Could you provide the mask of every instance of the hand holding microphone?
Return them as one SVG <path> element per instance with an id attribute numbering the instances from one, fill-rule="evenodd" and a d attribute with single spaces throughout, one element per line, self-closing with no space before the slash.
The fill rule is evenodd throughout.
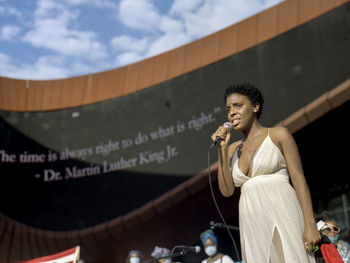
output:
<path id="1" fill-rule="evenodd" d="M 231 131 L 233 127 L 231 123 L 229 122 L 227 122 L 225 123 L 217 129 L 217 130 L 211 137 L 213 141 L 213 142 L 210 147 L 211 150 L 213 147 L 219 143 L 220 147 L 226 144 L 227 145 L 231 137 L 230 132 Z"/>

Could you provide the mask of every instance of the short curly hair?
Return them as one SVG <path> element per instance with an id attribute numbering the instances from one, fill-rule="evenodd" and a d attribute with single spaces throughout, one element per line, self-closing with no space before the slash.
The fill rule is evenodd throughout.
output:
<path id="1" fill-rule="evenodd" d="M 241 83 L 233 84 L 226 88 L 224 95 L 224 100 L 226 104 L 226 102 L 227 98 L 231 95 L 235 93 L 243 95 L 247 97 L 251 102 L 254 106 L 257 102 L 260 105 L 259 110 L 257 113 L 257 119 L 260 119 L 262 113 L 264 101 L 262 94 L 259 89 L 252 84 L 251 84 L 247 82 L 243 82 Z"/>

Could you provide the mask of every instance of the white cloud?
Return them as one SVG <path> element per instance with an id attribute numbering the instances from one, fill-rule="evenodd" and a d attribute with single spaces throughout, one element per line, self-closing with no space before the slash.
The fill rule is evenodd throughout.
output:
<path id="1" fill-rule="evenodd" d="M 21 16 L 21 12 L 19 12 L 16 8 L 9 6 L 0 6 L 0 15 L 3 16 L 15 16 L 19 17 Z"/>
<path id="2" fill-rule="evenodd" d="M 175 0 L 171 8 L 170 15 L 180 18 L 185 26 L 185 31 L 192 40 L 196 39 L 217 31 L 240 21 L 282 1 L 280 0 L 248 0 L 238 1 L 216 0 Z"/>
<path id="3" fill-rule="evenodd" d="M 100 8 L 111 8 L 116 9 L 116 5 L 114 2 L 106 0 L 67 0 L 64 2 L 68 5 L 73 5 L 71 6 L 78 5 L 89 5 L 94 6 Z"/>
<path id="4" fill-rule="evenodd" d="M 183 22 L 180 19 L 174 18 L 168 15 L 161 15 L 159 12 L 149 0 L 121 0 L 119 7 L 119 19 L 128 27 L 136 30 L 145 37 L 139 39 L 130 35 L 124 35 L 116 37 L 111 40 L 111 45 L 120 52 L 116 60 L 119 66 L 134 62 L 159 53 L 164 52 L 172 48 L 182 45 L 191 40 L 186 35 L 184 31 L 185 29 Z M 124 49 L 126 53 L 121 53 Z"/>
<path id="5" fill-rule="evenodd" d="M 105 57 L 106 55 L 105 49 L 103 45 L 95 39 L 96 37 L 94 32 L 90 31 L 83 31 L 69 30 L 65 22 L 58 19 L 38 19 L 35 24 L 35 29 L 28 32 L 24 38 L 24 41 L 31 43 L 34 47 L 44 48 L 55 51 L 61 54 L 79 57 L 84 57 L 91 60 Z"/>
<path id="6" fill-rule="evenodd" d="M 255 0 L 236 1 L 218 0 L 175 0 L 168 14 L 160 14 L 150 0 L 122 0 L 120 4 L 119 15 L 120 20 L 127 26 L 138 31 L 142 35 L 148 34 L 148 45 L 146 48 L 143 42 L 137 41 L 135 37 L 124 35 L 120 37 L 113 38 L 111 42 L 112 46 L 126 51 L 125 56 L 119 54 L 117 61 L 123 63 L 139 58 L 143 58 L 162 53 L 219 30 L 236 22 L 257 11 L 262 7 L 262 3 Z"/>
<path id="7" fill-rule="evenodd" d="M 196 10 L 203 1 L 204 0 L 176 0 L 174 1 L 169 13 L 172 15 L 185 13 L 194 11 L 195 10 Z"/>
<path id="8" fill-rule="evenodd" d="M 116 59 L 116 64 L 119 65 L 124 65 L 133 63 L 142 59 L 143 59 L 143 55 L 142 57 L 138 52 L 127 52 L 117 56 Z"/>
<path id="9" fill-rule="evenodd" d="M 171 33 L 176 34 L 180 33 L 184 33 L 184 29 L 185 30 L 183 22 L 180 20 L 172 18 L 168 16 L 162 16 L 159 22 L 158 29 L 158 30 L 163 32 L 167 34 Z"/>
<path id="10" fill-rule="evenodd" d="M 13 78 L 28 79 L 44 79 L 61 78 L 69 76 L 73 72 L 70 72 L 69 68 L 65 67 L 64 64 L 65 63 L 64 58 L 55 56 L 51 57 L 45 56 L 39 57 L 37 61 L 33 64 L 24 64 L 18 65 L 12 61 L 10 57 L 0 52 L 0 61 L 1 75 Z"/>
<path id="11" fill-rule="evenodd" d="M 194 39 L 202 37 L 209 34 L 217 31 L 221 29 L 239 21 L 253 14 L 258 11 L 261 6 L 258 1 L 249 0 L 241 1 L 234 1 L 218 0 L 214 1 L 210 0 L 207 0 L 197 9 L 191 12 L 179 13 L 179 15 L 183 20 L 185 24 L 187 34 Z"/>
<path id="12" fill-rule="evenodd" d="M 124 35 L 113 38 L 110 43 L 116 50 L 119 53 L 116 60 L 119 66 L 134 62 L 172 49 L 222 29 L 280 2 L 282 0 L 250 0 L 238 1 L 216 0 L 175 0 L 170 8 L 169 13 L 160 14 L 158 9 L 154 6 L 151 0 L 121 0 L 119 7 L 119 20 L 126 26 L 135 30 L 141 35 L 140 39 L 130 35 Z M 142 36 L 147 36 L 147 41 Z"/>
<path id="13" fill-rule="evenodd" d="M 0 28 L 0 40 L 4 40 L 9 41 L 13 39 L 13 38 L 17 36 L 20 31 L 20 28 L 17 26 L 11 25 L 7 25 Z"/>
<path id="14" fill-rule="evenodd" d="M 84 61 L 78 60 L 73 60 L 73 61 L 69 58 L 62 56 L 41 56 L 33 63 L 16 63 L 12 58 L 5 54 L 0 53 L 0 68 L 1 76 L 5 76 L 13 78 L 24 79 L 43 80 L 47 79 L 64 78 L 76 75 L 86 74 L 96 70 L 89 64 Z"/>
<path id="15" fill-rule="evenodd" d="M 131 51 L 137 52 L 141 52 L 145 51 L 148 45 L 148 41 L 146 38 L 138 39 L 137 38 L 126 35 L 120 35 L 122 36 L 114 37 L 111 41 L 111 46 L 116 49 Z"/>
<path id="16" fill-rule="evenodd" d="M 119 20 L 126 26 L 130 28 L 139 30 L 152 31 L 156 27 L 159 22 L 160 16 L 159 12 L 150 0 L 121 0 L 119 5 L 118 16 Z"/>
<path id="17" fill-rule="evenodd" d="M 68 68 L 64 67 L 65 63 L 65 62 L 64 58 L 56 56 L 42 56 L 37 60 L 33 68 L 33 70 L 31 67 L 26 69 L 27 71 L 28 76 L 32 79 L 41 79 L 62 78 L 66 77 L 71 73 Z"/>
<path id="18" fill-rule="evenodd" d="M 145 37 L 140 39 L 132 36 L 126 35 L 115 37 L 110 41 L 111 45 L 119 54 L 116 60 L 118 66 L 120 66 L 140 60 L 145 58 L 151 56 L 164 52 L 170 49 L 175 48 L 186 43 L 191 40 L 184 32 L 184 27 L 181 21 L 172 18 L 167 16 L 161 16 L 157 25 L 153 30 L 153 34 L 149 34 Z"/>
<path id="19" fill-rule="evenodd" d="M 82 57 L 89 60 L 101 59 L 107 56 L 104 45 L 97 40 L 96 34 L 92 31 L 81 31 L 69 29 L 69 26 L 72 21 L 78 17 L 78 13 L 70 10 L 59 4 L 51 0 L 42 0 L 38 2 L 38 7 L 35 12 L 34 28 L 28 32 L 23 39 L 26 42 L 31 44 L 36 47 L 49 49 L 64 55 L 78 57 Z"/>
<path id="20" fill-rule="evenodd" d="M 126 65 L 177 47 L 219 30 L 282 1 L 280 0 L 175 0 L 168 4 L 168 11 L 163 11 L 157 7 L 159 1 L 154 0 L 34 0 L 37 4 L 34 12 L 23 9 L 11 7 L 0 0 L 0 17 L 21 16 L 16 23 L 11 21 L 2 24 L 0 28 L 0 40 L 18 40 L 19 33 L 25 32 L 22 41 L 35 47 L 34 52 L 29 52 L 32 56 L 38 52 L 38 56 L 33 64 L 14 61 L 4 53 L 0 53 L 0 72 L 12 77 L 42 79 L 64 77 L 103 70 L 110 67 Z M 88 28 L 83 22 L 88 14 L 94 19 L 95 8 L 99 8 L 98 12 L 99 16 L 104 12 L 116 12 L 118 20 L 115 24 L 105 21 L 99 17 L 99 21 L 94 21 L 99 28 L 105 27 L 107 29 L 96 32 Z M 45 52 L 46 56 L 40 55 L 41 48 Z M 107 33 L 114 33 L 114 37 L 110 37 Z M 107 42 L 101 42 L 107 38 L 111 39 Z"/>
<path id="21" fill-rule="evenodd" d="M 53 0 L 38 0 L 37 3 L 37 7 L 34 13 L 35 18 L 40 17 L 48 17 L 53 16 L 55 15 L 54 11 L 64 11 L 64 7 Z"/>
<path id="22" fill-rule="evenodd" d="M 163 52 L 165 52 L 171 49 L 178 47 L 187 43 L 191 40 L 188 35 L 187 35 L 183 33 L 178 33 L 180 34 L 165 34 L 159 37 L 153 41 L 150 45 L 148 49 L 148 51 L 145 57 L 153 56 Z"/>
<path id="23" fill-rule="evenodd" d="M 0 68 L 6 68 L 4 67 L 10 63 L 10 58 L 9 56 L 5 54 L 0 52 Z"/>

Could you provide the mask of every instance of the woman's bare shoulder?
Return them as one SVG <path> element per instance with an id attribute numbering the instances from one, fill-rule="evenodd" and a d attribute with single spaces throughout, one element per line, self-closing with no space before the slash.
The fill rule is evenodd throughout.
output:
<path id="1" fill-rule="evenodd" d="M 286 127 L 281 126 L 277 126 L 275 127 L 269 128 L 269 135 L 274 138 L 278 140 L 282 140 L 287 137 L 291 136 L 291 135 L 289 131 Z"/>
<path id="2" fill-rule="evenodd" d="M 292 135 L 287 128 L 282 126 L 280 126 L 276 127 L 270 128 L 269 134 L 272 141 L 282 152 L 285 145 L 290 145 L 291 142 L 294 142 L 294 139 Z"/>

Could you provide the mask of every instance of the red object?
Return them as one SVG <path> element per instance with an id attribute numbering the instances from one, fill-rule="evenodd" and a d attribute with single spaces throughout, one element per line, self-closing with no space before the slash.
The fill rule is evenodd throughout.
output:
<path id="1" fill-rule="evenodd" d="M 333 243 L 327 243 L 329 244 L 323 243 L 325 244 L 321 244 L 320 250 L 321 248 L 322 255 L 326 263 L 344 263 L 339 253 Z"/>
<path id="2" fill-rule="evenodd" d="M 59 253 L 42 257 L 25 261 L 17 262 L 18 263 L 49 263 L 53 262 L 58 263 L 75 263 L 79 260 L 80 248 L 79 246 L 72 248 Z"/>

